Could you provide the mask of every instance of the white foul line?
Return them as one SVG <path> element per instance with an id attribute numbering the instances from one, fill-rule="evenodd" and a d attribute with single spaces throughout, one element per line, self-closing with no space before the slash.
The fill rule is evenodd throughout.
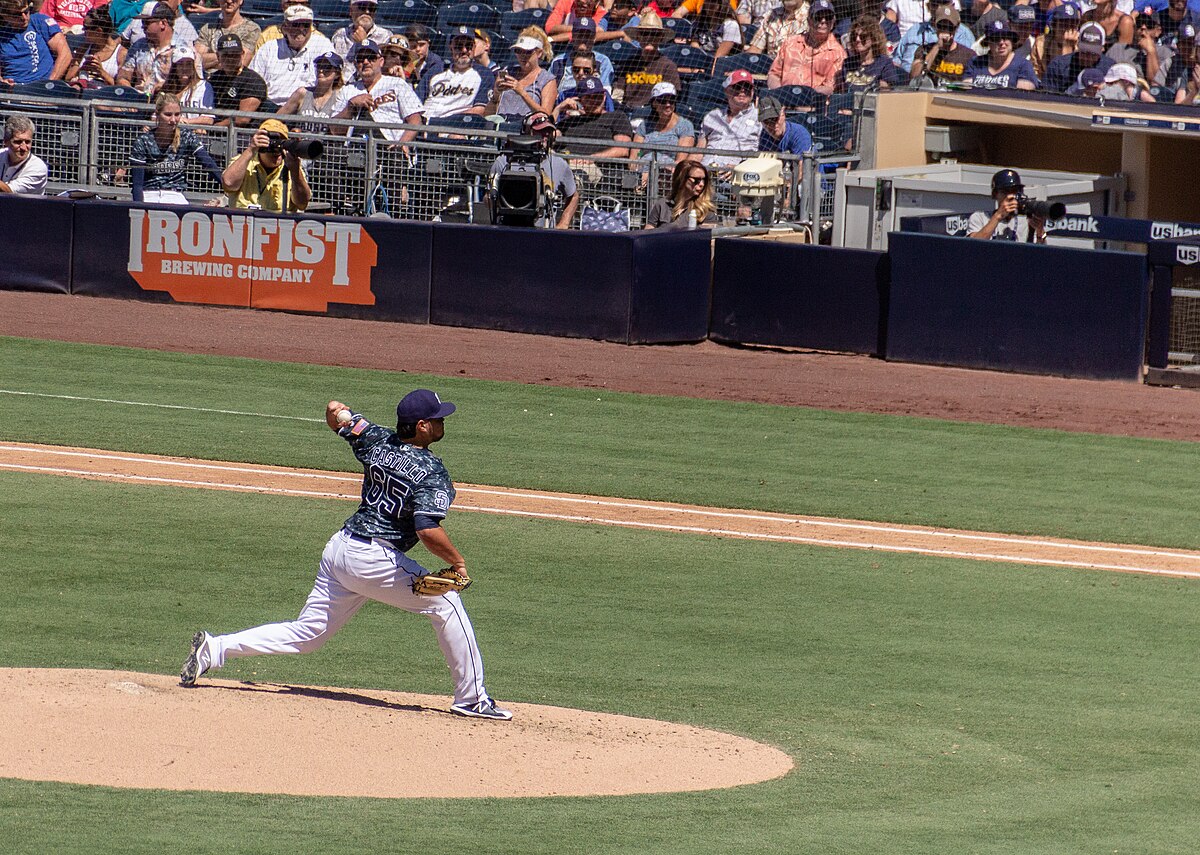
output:
<path id="1" fill-rule="evenodd" d="M 627 527 L 824 546 L 1027 564 L 1121 571 L 1170 577 L 1200 578 L 1200 571 L 1176 570 L 949 549 L 881 544 L 868 541 L 850 541 L 792 535 L 784 535 L 599 517 L 465 505 L 462 510 L 584 523 L 617 525 Z M 353 500 L 359 495 L 229 483 L 110 473 L 53 467 L 0 463 L 0 469 L 73 475 L 121 481 L 236 490 L 256 493 Z M 840 527 L 915 535 L 942 535 L 1020 545 L 1038 545 L 1059 548 L 1086 548 L 1092 550 L 1196 559 L 1200 556 L 1188 553 L 1013 538 L 844 522 Z M 532 498 L 607 506 L 764 521 L 787 522 L 790 518 L 606 500 L 519 493 L 489 488 L 464 488 L 464 491 L 527 499 Z M 96 457 L 138 463 L 151 462 L 190 468 L 241 472 L 253 474 L 284 474 L 270 469 L 198 463 L 104 453 L 34 448 L 0 444 L 0 449 L 83 457 Z M 289 470 L 285 474 L 356 483 L 357 477 L 315 473 L 296 473 Z M 822 524 L 831 521 L 791 518 L 795 523 Z"/>
<path id="2" fill-rule="evenodd" d="M 0 389 L 0 394 L 100 403 L 201 412 L 207 412 L 224 415 L 249 416 L 253 417 L 324 423 L 324 419 L 252 412 L 146 402 L 110 399 Z"/>

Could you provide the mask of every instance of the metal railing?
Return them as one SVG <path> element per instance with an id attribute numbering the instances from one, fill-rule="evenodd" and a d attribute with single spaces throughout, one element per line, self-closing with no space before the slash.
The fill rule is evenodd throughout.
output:
<path id="1" fill-rule="evenodd" d="M 290 126 L 303 128 L 303 136 L 325 142 L 325 156 L 305 163 L 314 202 L 323 203 L 333 213 L 350 216 L 385 215 L 402 219 L 472 221 L 487 184 L 487 172 L 509 134 L 501 130 L 431 126 L 382 125 L 360 121 L 338 121 L 299 116 L 280 116 Z M 153 125 L 152 105 L 122 101 L 97 101 L 0 94 L 0 115 L 23 112 L 37 124 L 33 150 L 48 163 L 50 191 L 80 190 L 119 200 L 130 196 L 129 153 L 137 137 Z M 629 210 L 632 229 L 643 225 L 649 205 L 668 192 L 676 152 L 751 157 L 751 152 L 638 144 L 639 159 L 600 159 L 586 155 L 568 154 L 580 193 L 580 207 L 613 199 Z M 858 159 L 851 154 L 830 157 L 777 155 L 782 162 L 785 184 L 776 201 L 776 220 L 818 226 L 832 217 L 832 177 L 823 173 L 826 164 L 851 163 Z M 191 125 L 219 166 L 229 163 L 246 146 L 259 123 L 272 115 L 188 108 L 184 115 L 239 119 L 244 125 Z M 737 224 L 742 214 L 735 189 L 724 179 L 714 183 L 719 218 L 725 226 Z M 200 203 L 224 196 L 221 189 L 203 169 L 190 165 L 188 198 Z M 417 139 L 402 146 L 381 137 L 380 129 L 417 129 Z M 596 146 L 597 140 L 567 138 L 555 144 L 560 155 L 579 144 Z"/>

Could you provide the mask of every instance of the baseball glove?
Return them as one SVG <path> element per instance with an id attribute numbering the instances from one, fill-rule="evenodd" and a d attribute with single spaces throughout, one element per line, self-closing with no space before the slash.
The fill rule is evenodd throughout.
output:
<path id="1" fill-rule="evenodd" d="M 439 596 L 451 591 L 462 592 L 470 586 L 471 580 L 465 573 L 458 571 L 451 567 L 440 570 L 434 571 L 426 575 L 414 578 L 412 585 L 412 589 L 415 594 L 423 596 Z"/>

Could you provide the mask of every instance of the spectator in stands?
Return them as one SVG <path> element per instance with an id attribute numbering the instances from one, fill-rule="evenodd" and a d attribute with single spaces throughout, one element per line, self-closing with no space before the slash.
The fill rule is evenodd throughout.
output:
<path id="1" fill-rule="evenodd" d="M 933 25 L 938 38 L 934 44 L 920 49 L 914 57 L 910 69 L 910 80 L 917 80 L 923 75 L 929 75 L 936 82 L 961 80 L 964 76 L 968 66 L 976 57 L 975 52 L 958 41 L 957 35 L 961 25 L 959 12 L 950 4 L 942 4 L 936 9 Z"/>
<path id="2" fill-rule="evenodd" d="M 280 144 L 289 137 L 288 127 L 279 119 L 268 119 L 261 124 L 248 145 L 224 171 L 221 177 L 222 185 L 229 197 L 231 207 L 272 212 L 284 212 L 284 186 L 288 185 L 286 210 L 291 211 L 304 211 L 311 200 L 311 191 L 300 159 L 291 153 L 283 150 Z"/>
<path id="3" fill-rule="evenodd" d="M 836 78 L 835 91 L 844 92 L 859 89 L 886 89 L 907 82 L 890 58 L 886 38 L 875 16 L 866 14 L 856 19 L 849 33 L 850 51 Z"/>
<path id="4" fill-rule="evenodd" d="M 76 35 L 83 33 L 86 14 L 104 4 L 95 0 L 43 0 L 39 10 L 41 14 L 45 15 L 55 21 L 64 33 Z"/>
<path id="5" fill-rule="evenodd" d="M 1130 63 L 1116 63 L 1105 73 L 1104 84 L 1099 93 L 1099 97 L 1109 101 L 1141 101 L 1149 103 L 1155 103 L 1155 98 L 1149 93 L 1146 81 L 1138 77 L 1138 70 Z"/>
<path id="6" fill-rule="evenodd" d="M 408 72 L 407 79 L 411 81 L 419 81 L 426 76 L 431 76 L 444 70 L 444 62 L 439 55 L 430 52 L 431 34 L 430 29 L 420 24 L 414 24 L 408 26 L 403 33 L 407 40 L 412 53 L 411 66 Z"/>
<path id="7" fill-rule="evenodd" d="M 535 222 L 535 227 L 542 228 L 570 229 L 579 203 L 579 195 L 575 177 L 568 162 L 553 152 L 552 147 L 557 137 L 558 131 L 550 116 L 542 111 L 534 111 L 522 120 L 522 133 L 539 139 L 543 147 L 543 159 L 537 164 L 510 163 L 507 153 L 501 152 L 492 164 L 489 175 L 493 181 L 502 173 L 508 170 L 522 171 L 528 169 L 537 169 L 544 175 L 547 183 L 551 185 L 554 198 L 554 211 L 547 214 L 558 214 Z"/>
<path id="8" fill-rule="evenodd" d="M 927 5 L 925 0 L 887 0 L 885 7 L 885 16 L 896 24 L 900 32 L 901 40 L 906 35 L 911 27 L 919 24 L 928 22 L 932 15 L 932 11 Z M 954 0 L 954 6 L 961 12 L 960 3 Z"/>
<path id="9" fill-rule="evenodd" d="M 831 0 L 814 0 L 809 11 L 809 31 L 804 35 L 788 39 L 781 48 L 768 74 L 768 84 L 770 88 L 788 85 L 807 86 L 827 95 L 832 93 L 839 73 L 846 58 L 846 52 L 832 33 L 836 17 Z"/>
<path id="10" fill-rule="evenodd" d="M 564 137 L 596 141 L 583 143 L 573 142 L 563 148 L 565 152 L 571 155 L 587 155 L 593 158 L 627 158 L 630 152 L 629 146 L 633 139 L 633 130 L 626 114 L 621 110 L 604 112 L 606 92 L 599 78 L 594 76 L 585 78 L 579 82 L 577 100 L 580 111 L 578 115 L 566 115 L 558 121 L 558 128 Z M 571 160 L 572 167 L 583 170 L 593 182 L 599 180 L 599 172 L 593 161 Z M 564 102 L 560 108 L 570 102 Z"/>
<path id="11" fill-rule="evenodd" d="M 422 121 L 423 107 L 409 83 L 402 78 L 382 75 L 383 59 L 380 47 L 370 40 L 364 40 L 350 53 L 357 72 L 356 78 L 340 90 L 332 108 L 335 118 L 342 119 L 354 118 L 356 113 L 369 115 L 372 121 L 382 124 L 397 124 L 420 125 Z M 413 129 L 378 128 L 378 132 L 385 138 L 396 143 L 407 143 L 416 137 L 417 131 Z"/>
<path id="12" fill-rule="evenodd" d="M 696 133 L 693 122 L 675 112 L 678 94 L 675 85 L 665 82 L 654 85 L 650 102 L 651 112 L 649 116 L 633 121 L 634 142 L 684 147 L 693 147 L 696 143 Z M 642 163 L 640 187 L 648 186 L 649 169 L 644 165 L 653 160 L 660 164 L 659 176 L 669 174 L 671 168 L 689 158 L 689 152 L 641 151 L 638 156 Z"/>
<path id="13" fill-rule="evenodd" d="M 1038 12 L 1035 6 L 1028 5 L 1016 5 L 1009 10 L 1009 23 L 1014 35 L 1014 55 L 1031 61 L 1032 52 L 1038 35 L 1041 31 L 1037 18 Z"/>
<path id="14" fill-rule="evenodd" d="M 938 17 L 938 10 L 948 4 L 958 12 L 954 4 L 947 0 L 928 0 L 927 4 L 928 18 L 918 22 L 910 28 L 900 40 L 893 54 L 893 59 L 905 73 L 911 73 L 912 61 L 919 48 L 934 44 L 939 41 L 935 25 L 938 20 L 946 20 Z M 955 34 L 956 42 L 974 51 L 975 35 L 964 25 L 960 22 Z"/>
<path id="15" fill-rule="evenodd" d="M 1075 97 L 1096 98 L 1104 84 L 1105 73 L 1097 67 L 1082 69 L 1072 86 L 1068 88 L 1065 94 Z"/>
<path id="16" fill-rule="evenodd" d="M 692 45 L 718 58 L 739 52 L 743 44 L 741 29 L 732 0 L 706 0 L 694 18 L 692 34 Z"/>
<path id="17" fill-rule="evenodd" d="M 272 24 L 262 29 L 258 41 L 252 45 L 247 42 L 247 47 L 252 47 L 252 54 L 265 45 L 284 36 L 282 24 L 288 8 L 294 5 L 312 6 L 310 0 L 281 0 L 281 22 Z"/>
<path id="18" fill-rule="evenodd" d="M 1174 41 L 1176 54 L 1166 86 L 1174 92 L 1173 101 L 1177 104 L 1192 103 L 1196 93 L 1192 90 L 1196 87 L 1197 76 L 1200 72 L 1200 53 L 1196 49 L 1197 27 L 1190 23 L 1184 23 L 1178 27 Z"/>
<path id="19" fill-rule="evenodd" d="M 314 63 L 317 56 L 333 51 L 332 45 L 328 38 L 314 30 L 312 9 L 303 5 L 292 5 L 285 11 L 283 28 L 284 36 L 259 48 L 249 67 L 266 81 L 268 98 L 275 103 L 285 103 L 297 89 L 304 87 L 315 75 Z"/>
<path id="20" fill-rule="evenodd" d="M 640 17 L 636 14 L 637 8 L 634 0 L 612 0 L 612 4 L 604 18 L 598 23 L 597 41 L 601 42 L 619 39 L 627 39 L 626 30 L 637 26 L 640 22 Z"/>
<path id="21" fill-rule="evenodd" d="M 573 52 L 570 56 L 571 62 L 569 78 L 564 75 L 564 82 L 569 82 L 569 86 L 560 86 L 558 97 L 558 104 L 571 99 L 576 99 L 574 104 L 564 108 L 567 115 L 573 114 L 578 115 L 580 111 L 577 100 L 577 89 L 578 81 L 587 77 L 598 76 L 597 61 L 600 55 L 588 50 Z M 606 94 L 605 112 L 616 109 L 608 86 L 605 86 Z"/>
<path id="22" fill-rule="evenodd" d="M 194 160 L 210 174 L 219 185 L 223 185 L 222 172 L 194 132 L 182 124 L 183 115 L 180 101 L 174 93 L 161 92 L 155 102 L 155 127 L 138 136 L 133 145 L 129 158 L 133 201 L 183 205 L 191 204 L 184 194 L 188 189 L 187 165 L 189 160 Z"/>
<path id="23" fill-rule="evenodd" d="M 494 75 L 500 70 L 500 66 L 491 57 L 491 36 L 486 30 L 475 28 L 473 32 L 474 36 L 474 48 L 473 57 L 476 64 L 488 69 Z M 387 48 L 385 44 L 385 73 L 387 73 L 388 65 L 388 53 Z"/>
<path id="24" fill-rule="evenodd" d="M 1115 62 L 1132 64 L 1138 71 L 1138 76 L 1153 85 L 1165 84 L 1175 51 L 1157 41 L 1163 32 L 1153 7 L 1147 6 L 1134 14 L 1135 32 L 1133 44 L 1116 43 L 1105 54 Z"/>
<path id="25" fill-rule="evenodd" d="M 218 65 L 216 45 L 221 36 L 231 33 L 237 35 L 244 46 L 243 65 L 248 65 L 253 56 L 254 47 L 261 35 L 261 28 L 257 23 L 242 16 L 241 11 L 244 0 L 218 0 L 222 18 L 220 22 L 204 24 L 200 30 L 194 48 L 203 67 L 207 71 L 215 70 Z"/>
<path id="26" fill-rule="evenodd" d="M 614 69 L 611 59 L 606 54 L 593 52 L 597 34 L 595 22 L 589 18 L 582 18 L 575 21 L 570 51 L 554 58 L 548 67 L 558 82 L 559 93 L 574 86 L 575 82 L 570 72 L 570 68 L 573 62 L 573 57 L 581 53 L 589 53 L 593 55 L 596 69 L 601 81 L 610 92 L 613 83 Z"/>
<path id="27" fill-rule="evenodd" d="M 173 52 L 171 69 L 160 92 L 173 94 L 183 109 L 181 122 L 190 125 L 211 125 L 215 121 L 212 114 L 195 112 L 194 108 L 212 109 L 214 105 L 214 94 L 209 82 L 200 77 L 197 67 L 196 55 L 190 47 L 176 47 Z"/>
<path id="28" fill-rule="evenodd" d="M 278 110 L 278 114 L 331 118 L 335 115 L 333 108 L 337 101 L 338 94 L 343 85 L 343 58 L 335 52 L 329 52 L 316 58 L 314 65 L 315 71 L 315 80 L 313 85 L 297 90 L 285 104 Z"/>
<path id="29" fill-rule="evenodd" d="M 476 64 L 474 58 L 475 42 L 473 29 L 463 26 L 451 30 L 449 44 L 450 66 L 440 73 L 420 82 L 417 95 L 424 105 L 424 116 L 426 121 L 433 119 L 468 113 L 483 116 L 496 88 L 496 82 L 492 73 L 485 68 Z"/>
<path id="30" fill-rule="evenodd" d="M 219 110 L 234 110 L 246 113 L 258 112 L 267 100 L 267 86 L 261 75 L 243 66 L 244 44 L 235 33 L 227 33 L 219 38 L 216 45 L 218 67 L 208 77 L 214 96 L 214 107 Z M 251 120 L 246 117 L 236 117 L 235 125 L 246 126 Z M 216 125 L 230 125 L 230 118 L 216 120 Z"/>
<path id="31" fill-rule="evenodd" d="M 1080 72 L 1089 68 L 1096 68 L 1103 74 L 1115 63 L 1112 59 L 1103 55 L 1104 47 L 1104 34 L 1101 27 L 1094 23 L 1086 23 L 1080 28 L 1075 52 L 1055 57 L 1048 63 L 1046 75 L 1042 87 L 1049 92 L 1064 93 L 1076 81 Z"/>
<path id="32" fill-rule="evenodd" d="M 517 61 L 516 65 L 503 70 L 495 80 L 494 91 L 487 105 L 486 114 L 498 113 L 508 119 L 521 118 L 534 111 L 551 112 L 557 100 L 558 84 L 551 72 L 541 67 L 540 62 L 544 52 L 543 42 L 534 35 L 523 33 L 512 46 L 513 54 Z"/>
<path id="33" fill-rule="evenodd" d="M 679 10 L 679 0 L 651 0 L 647 3 L 643 3 L 642 0 L 637 0 L 639 7 L 639 15 L 643 15 L 651 11 L 661 19 L 675 17 Z"/>
<path id="34" fill-rule="evenodd" d="M 1047 31 L 1036 39 L 1030 56 L 1035 72 L 1045 85 L 1049 63 L 1058 57 L 1071 54 L 1076 51 L 1082 14 L 1074 2 L 1067 2 L 1053 8 L 1048 15 Z"/>
<path id="35" fill-rule="evenodd" d="M 557 0 L 553 9 L 546 19 L 544 30 L 553 41 L 571 41 L 573 34 L 573 24 L 580 18 L 590 18 L 598 25 L 607 12 L 607 8 L 596 0 Z"/>
<path id="36" fill-rule="evenodd" d="M 784 7 L 782 0 L 743 0 L 738 6 L 739 20 L 744 24 L 752 25 L 761 29 L 765 21 L 769 20 L 772 14 Z M 804 0 L 805 11 L 807 11 L 807 0 Z"/>
<path id="37" fill-rule="evenodd" d="M 106 5 L 90 10 L 84 17 L 84 40 L 75 51 L 65 76 L 66 80 L 82 89 L 113 85 L 127 53 L 112 22 Z"/>
<path id="38" fill-rule="evenodd" d="M 382 47 L 384 62 L 383 74 L 387 76 L 394 76 L 408 79 L 410 66 L 415 63 L 415 56 L 409 46 L 407 38 L 401 34 L 394 34 Z M 492 70 L 493 63 L 488 62 L 487 66 Z"/>
<path id="39" fill-rule="evenodd" d="M 27 195 L 43 195 L 48 181 L 48 166 L 40 157 L 32 154 L 32 145 L 36 130 L 34 123 L 26 115 L 10 114 L 4 122 L 4 148 L 0 150 L 0 192 Z"/>
<path id="40" fill-rule="evenodd" d="M 190 48 L 191 42 L 177 39 L 174 32 L 175 12 L 167 3 L 145 3 L 142 13 L 137 20 L 142 24 L 145 35 L 132 44 L 115 80 L 120 85 L 131 86 L 145 94 L 158 94 L 171 68 L 173 52 L 178 48 Z"/>
<path id="41" fill-rule="evenodd" d="M 65 36 L 52 18 L 40 13 L 32 13 L 27 6 L 27 0 L 0 0 L 0 80 L 11 85 L 63 79 L 73 57 Z"/>
<path id="42" fill-rule="evenodd" d="M 764 54 L 774 57 L 787 39 L 802 35 L 807 31 L 809 6 L 808 0 L 782 0 L 781 4 L 770 11 L 762 21 L 746 49 L 748 53 Z"/>
<path id="43" fill-rule="evenodd" d="M 1188 7 L 1188 0 L 1169 0 L 1167 7 L 1159 12 L 1159 19 L 1163 34 L 1162 39 L 1168 43 L 1173 43 L 1177 40 L 1181 26 L 1185 24 L 1189 24 L 1200 30 L 1200 15 Z"/>
<path id="44" fill-rule="evenodd" d="M 331 39 L 334 51 L 346 59 L 353 47 L 365 39 L 369 39 L 382 47 L 390 39 L 392 32 L 374 22 L 378 7 L 378 0 L 352 0 L 349 4 L 349 23 L 335 31 Z"/>
<path id="45" fill-rule="evenodd" d="M 1100 0 L 1093 8 L 1085 13 L 1082 19 L 1086 22 L 1095 22 L 1099 24 L 1106 34 L 1105 47 L 1106 52 L 1116 43 L 1131 44 L 1135 34 L 1134 22 L 1131 16 L 1121 11 L 1118 7 L 1117 0 Z"/>
<path id="46" fill-rule="evenodd" d="M 1009 89 L 1034 90 L 1040 86 L 1039 81 L 1028 59 L 1016 56 L 1013 51 L 1015 35 L 1006 23 L 995 21 L 990 27 L 986 39 L 988 53 L 984 56 L 978 56 L 969 64 L 964 79 L 975 87 Z"/>
<path id="47" fill-rule="evenodd" d="M 173 11 L 172 28 L 175 43 L 192 47 L 199 36 L 193 25 L 184 12 L 180 8 L 181 0 L 157 0 L 166 4 Z M 121 32 L 124 39 L 131 45 L 145 35 L 144 26 L 145 17 L 149 10 L 146 3 L 139 15 L 132 20 Z"/>
<path id="48" fill-rule="evenodd" d="M 987 26 L 995 20 L 1000 20 L 1004 22 L 1009 22 L 1009 15 L 1005 8 L 991 0 L 974 0 L 971 4 L 971 13 L 976 17 L 971 28 L 976 38 L 984 38 Z"/>
<path id="49" fill-rule="evenodd" d="M 809 152 L 813 147 L 812 137 L 803 126 L 794 122 L 787 121 L 785 109 L 780 101 L 772 96 L 761 96 L 758 105 L 758 118 L 762 128 L 758 145 L 759 151 L 785 153 L 799 155 Z M 865 16 L 873 25 L 878 26 L 874 16 Z"/>
<path id="50" fill-rule="evenodd" d="M 648 104 L 655 84 L 662 82 L 671 83 L 678 91 L 682 89 L 682 82 L 676 64 L 662 55 L 659 48 L 670 39 L 670 34 L 664 27 L 659 16 L 651 12 L 644 12 L 638 26 L 626 30 L 640 44 L 640 51 L 622 71 L 614 88 L 620 90 L 620 94 L 614 91 L 614 98 L 621 102 L 626 110 L 633 111 Z"/>
<path id="51" fill-rule="evenodd" d="M 710 172 L 702 163 L 689 159 L 673 173 L 670 197 L 657 198 L 651 205 L 647 213 L 644 229 L 673 229 L 688 228 L 693 221 L 697 227 L 711 228 L 718 223 Z"/>
<path id="52" fill-rule="evenodd" d="M 738 69 L 726 76 L 722 84 L 728 106 L 711 110 L 703 119 L 701 130 L 701 147 L 723 150 L 751 152 L 756 151 L 762 129 L 754 102 L 755 86 L 753 76 L 746 69 Z M 719 168 L 724 172 L 743 159 L 737 156 L 708 154 L 703 156 L 703 162 L 706 166 Z"/>
<path id="53" fill-rule="evenodd" d="M 972 238 L 1037 243 L 1045 243 L 1045 221 L 1039 218 L 1027 217 L 1018 213 L 1019 199 L 1024 193 L 1024 186 L 1018 173 L 1011 169 L 1004 169 L 994 173 L 991 184 L 992 195 L 996 209 L 992 212 L 974 212 L 968 222 L 968 236 Z"/>

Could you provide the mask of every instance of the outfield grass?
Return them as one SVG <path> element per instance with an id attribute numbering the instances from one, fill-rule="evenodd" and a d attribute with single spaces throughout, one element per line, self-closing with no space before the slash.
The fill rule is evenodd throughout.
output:
<path id="1" fill-rule="evenodd" d="M 127 791 L 14 781 L 0 781 L 0 838 L 12 852 L 176 851 L 212 852 L 359 851 L 631 852 L 1186 852 L 1200 832 L 1191 804 L 1200 752 L 1193 725 L 1200 689 L 1194 653 L 1197 586 L 1181 581 L 663 534 L 463 513 L 453 520 L 454 536 L 475 559 L 479 584 L 468 596 L 497 697 L 681 721 L 751 736 L 789 751 L 798 767 L 782 780 L 727 791 L 615 798 L 444 801 L 417 810 L 412 802 Z M 320 545 L 346 514 L 345 503 L 80 481 L 28 474 L 0 474 L 5 551 L 22 556 L 4 575 L 8 595 L 0 599 L 0 660 L 8 665 L 107 668 L 172 674 L 197 626 L 222 631 L 294 615 L 308 590 Z M 316 655 L 236 660 L 221 677 L 448 694 L 448 680 L 427 621 L 372 604 Z M 671 581 L 643 594 L 648 566 Z"/>
<path id="2" fill-rule="evenodd" d="M 961 528 L 1200 548 L 1193 508 L 1200 507 L 1200 486 L 1192 474 L 1200 465 L 1200 444 L 1094 435 L 739 403 L 672 398 L 179 354 L 0 337 L 0 389 L 270 414 L 278 418 L 0 394 L 0 438 L 299 466 L 352 470 L 355 462 L 328 432 L 321 420 L 324 402 L 336 396 L 384 424 L 391 420 L 397 398 L 415 385 L 430 384 L 461 406 L 438 450 L 458 481 Z"/>
<path id="3" fill-rule="evenodd" d="M 0 847 L 11 852 L 99 852 L 942 853 L 1193 852 L 1200 830 L 1194 809 L 1197 760 L 1196 584 L 1184 581 L 724 539 L 452 512 L 448 525 L 479 581 L 467 596 L 497 698 L 656 717 L 730 731 L 780 746 L 798 767 L 782 780 L 724 791 L 635 797 L 408 802 L 134 791 L 0 780 Z M 965 527 L 1196 547 L 1194 445 L 755 405 L 671 399 L 0 338 L 0 389 L 319 418 L 326 399 L 339 396 L 385 423 L 399 393 L 430 384 L 461 406 L 439 451 L 461 481 Z M 295 615 L 310 587 L 321 544 L 351 511 L 344 502 L 114 484 L 0 472 L 0 545 L 8 559 L 0 580 L 0 664 L 175 673 L 195 628 L 226 631 Z M 349 470 L 353 460 L 322 423 L 0 394 L 0 438 Z M 222 677 L 449 694 L 448 678 L 427 622 L 372 604 L 316 655 L 235 660 Z"/>

